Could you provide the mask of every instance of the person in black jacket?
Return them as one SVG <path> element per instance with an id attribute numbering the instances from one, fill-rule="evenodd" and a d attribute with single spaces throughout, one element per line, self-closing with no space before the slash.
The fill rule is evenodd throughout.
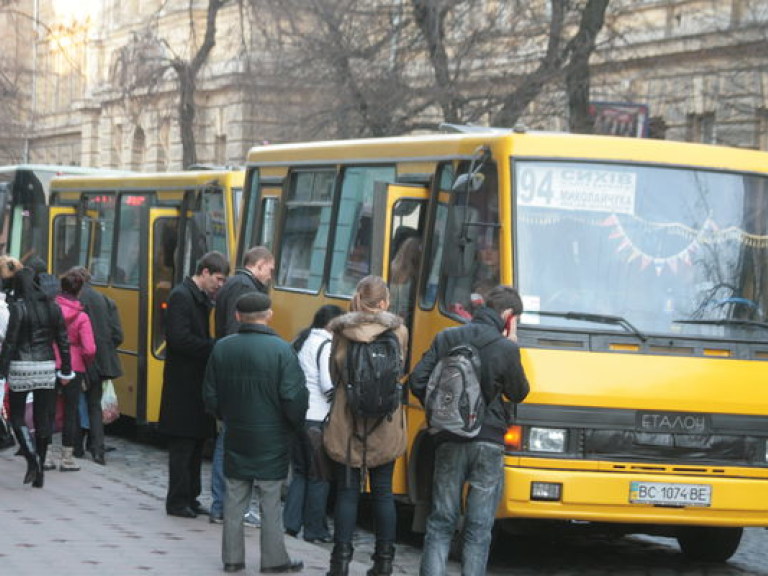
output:
<path id="1" fill-rule="evenodd" d="M 201 469 L 204 440 L 214 435 L 214 420 L 206 411 L 203 402 L 202 385 L 208 359 L 215 341 L 210 335 L 209 321 L 213 298 L 224 283 L 229 272 L 229 264 L 223 254 L 214 251 L 207 253 L 198 261 L 194 275 L 186 278 L 171 291 L 165 316 L 166 346 L 159 426 L 159 431 L 168 436 L 169 482 L 166 500 L 166 511 L 169 515 L 190 518 L 209 513 L 197 499 L 201 491 Z"/>
<path id="2" fill-rule="evenodd" d="M 450 544 L 462 505 L 464 486 L 468 485 L 465 508 L 464 537 L 462 556 L 462 574 L 484 574 L 496 511 L 503 486 L 504 435 L 513 418 L 508 401 L 518 403 L 523 401 L 529 392 L 529 386 L 520 358 L 520 351 L 516 341 L 517 320 L 524 310 L 521 299 L 514 287 L 501 285 L 493 288 L 486 295 L 485 304 L 476 310 L 471 322 L 463 326 L 450 328 L 439 333 L 410 376 L 409 383 L 413 394 L 424 404 L 429 378 L 441 357 L 453 346 L 460 343 L 486 343 L 479 350 L 481 366 L 480 383 L 487 408 L 479 433 L 474 438 L 460 437 L 444 430 L 434 435 L 436 445 L 431 513 L 428 518 L 420 572 L 422 576 L 444 575 Z"/>
<path id="3" fill-rule="evenodd" d="M 267 294 L 275 264 L 274 257 L 266 247 L 258 246 L 251 248 L 243 255 L 242 268 L 237 269 L 217 295 L 215 313 L 215 332 L 217 340 L 238 332 L 239 323 L 236 318 L 236 302 L 244 294 L 255 292 Z M 224 502 L 226 487 L 223 469 L 224 451 L 223 447 L 225 428 L 221 423 L 216 442 L 212 461 L 211 484 L 212 501 L 209 520 L 213 523 L 222 523 Z M 260 527 L 258 492 L 255 492 L 252 504 L 244 519 L 244 524 L 249 527 Z"/>
<path id="4" fill-rule="evenodd" d="M 88 438 L 89 449 L 94 460 L 98 464 L 105 465 L 105 445 L 101 403 L 104 381 L 117 378 L 122 375 L 122 367 L 117 351 L 123 340 L 123 331 L 119 313 L 115 301 L 90 287 L 91 274 L 85 267 L 76 267 L 75 271 L 82 276 L 84 283 L 79 298 L 91 320 L 96 346 L 96 355 L 93 362 L 87 366 L 85 395 L 88 412 Z M 82 442 L 83 430 L 75 446 L 82 451 Z"/>
<path id="5" fill-rule="evenodd" d="M 242 295 L 252 292 L 268 293 L 268 288 L 271 281 L 275 265 L 274 255 L 264 246 L 251 247 L 244 255 L 241 268 L 236 269 L 235 273 L 227 281 L 216 297 L 215 322 L 215 330 L 216 338 L 219 339 L 227 335 L 237 333 L 239 324 L 236 319 L 236 302 Z"/>
<path id="6" fill-rule="evenodd" d="M 44 482 L 43 465 L 52 433 L 51 425 L 56 399 L 55 383 L 57 377 L 64 383 L 68 383 L 76 376 L 71 368 L 70 352 L 66 326 L 59 306 L 47 297 L 34 281 L 34 270 L 22 267 L 12 278 L 13 301 L 9 305 L 9 323 L 0 358 L 0 386 L 4 386 L 7 378 L 10 389 L 10 414 L 11 422 L 22 452 L 27 461 L 27 471 L 23 483 L 32 483 L 32 487 L 42 487 Z M 29 391 L 33 393 L 33 415 L 35 427 L 35 442 L 25 422 L 26 398 Z M 61 360 L 60 371 L 55 370 L 54 342 L 58 347 Z"/>

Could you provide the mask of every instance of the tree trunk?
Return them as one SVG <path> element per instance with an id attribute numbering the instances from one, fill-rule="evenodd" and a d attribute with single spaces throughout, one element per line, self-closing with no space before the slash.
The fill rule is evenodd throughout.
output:
<path id="1" fill-rule="evenodd" d="M 574 133 L 593 133 L 594 121 L 589 112 L 590 82 L 590 73 L 589 60 L 595 49 L 597 36 L 604 24 L 605 12 L 610 0 L 589 0 L 584 9 L 578 33 L 569 44 L 571 52 L 570 62 L 566 71 L 566 86 L 568 97 L 570 131 Z"/>

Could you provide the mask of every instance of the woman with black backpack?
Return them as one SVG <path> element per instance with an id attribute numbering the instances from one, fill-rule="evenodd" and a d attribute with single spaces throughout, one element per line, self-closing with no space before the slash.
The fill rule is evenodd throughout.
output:
<path id="1" fill-rule="evenodd" d="M 408 333 L 401 318 L 389 312 L 390 298 L 388 287 L 382 278 L 368 275 L 358 283 L 350 305 L 350 312 L 333 320 L 328 328 L 333 332 L 330 372 L 335 388 L 334 399 L 322 439 L 329 457 L 334 460 L 337 488 L 334 519 L 334 547 L 331 555 L 329 576 L 346 576 L 353 553 L 352 538 L 356 524 L 359 496 L 367 474 L 373 498 L 376 533 L 374 565 L 368 572 L 368 576 L 388 575 L 392 573 L 396 519 L 395 505 L 392 493 L 392 479 L 395 460 L 405 452 L 407 441 L 405 417 L 399 380 L 408 343 Z M 386 377 L 378 380 L 373 374 L 382 374 Z M 376 413 L 376 406 L 382 407 L 382 413 Z"/>
<path id="2" fill-rule="evenodd" d="M 286 497 L 283 515 L 285 532 L 295 537 L 303 527 L 303 539 L 309 542 L 333 542 L 328 529 L 326 516 L 327 500 L 330 486 L 327 470 L 327 462 L 321 440 L 322 425 L 330 409 L 333 389 L 329 368 L 332 335 L 327 329 L 330 321 L 343 314 L 343 309 L 334 305 L 324 305 L 316 311 L 311 326 L 302 331 L 293 343 L 306 379 L 306 386 L 309 392 L 309 402 L 304 429 L 296 435 L 292 451 L 293 476 Z"/>

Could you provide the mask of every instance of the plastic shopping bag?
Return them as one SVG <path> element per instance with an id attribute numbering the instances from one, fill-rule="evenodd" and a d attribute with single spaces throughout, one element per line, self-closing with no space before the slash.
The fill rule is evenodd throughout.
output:
<path id="1" fill-rule="evenodd" d="M 103 391 L 101 403 L 102 408 L 103 422 L 105 424 L 109 424 L 118 419 L 120 415 L 118 401 L 112 380 L 107 379 L 103 383 Z"/>

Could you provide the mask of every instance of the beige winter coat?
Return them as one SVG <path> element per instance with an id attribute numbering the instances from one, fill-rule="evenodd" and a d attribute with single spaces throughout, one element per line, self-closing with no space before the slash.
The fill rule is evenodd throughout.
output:
<path id="1" fill-rule="evenodd" d="M 335 396 L 324 432 L 324 445 L 330 458 L 353 468 L 374 468 L 393 461 L 405 453 L 407 442 L 405 413 L 401 405 L 390 417 L 386 418 L 368 434 L 365 451 L 362 440 L 364 427 L 371 428 L 375 420 L 357 418 L 357 434 L 353 434 L 353 416 L 348 408 L 345 390 L 346 380 L 346 354 L 349 341 L 370 342 L 387 329 L 392 329 L 399 339 L 403 359 L 407 355 L 408 333 L 400 317 L 388 312 L 367 313 L 363 312 L 350 312 L 333 320 L 329 328 L 334 334 L 331 353 L 330 373 L 335 387 Z"/>

